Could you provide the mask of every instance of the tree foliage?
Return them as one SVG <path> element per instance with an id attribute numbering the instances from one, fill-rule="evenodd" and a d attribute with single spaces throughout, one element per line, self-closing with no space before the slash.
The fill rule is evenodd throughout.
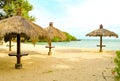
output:
<path id="1" fill-rule="evenodd" d="M 113 71 L 113 73 L 115 77 L 115 81 L 120 81 L 120 51 L 117 51 L 116 54 L 116 58 L 114 60 L 114 64 L 115 62 L 116 66 Z"/>
<path id="2" fill-rule="evenodd" d="M 5 11 L 6 15 L 6 16 L 10 17 L 8 16 L 18 15 L 18 13 L 22 13 L 20 14 L 25 18 L 30 19 L 28 20 L 34 21 L 35 19 L 35 17 L 29 15 L 29 10 L 30 12 L 33 8 L 33 6 L 27 1 L 29 0 L 2 0 L 1 2 L 0 0 L 0 4 L 2 4 L 0 7 Z"/>
<path id="3" fill-rule="evenodd" d="M 65 41 L 73 41 L 77 40 L 76 37 L 75 37 L 71 35 L 67 32 L 64 32 L 64 33 L 66 36 L 67 37 Z"/>
<path id="4" fill-rule="evenodd" d="M 3 8 L 6 3 L 6 0 L 0 0 L 0 8 Z"/>

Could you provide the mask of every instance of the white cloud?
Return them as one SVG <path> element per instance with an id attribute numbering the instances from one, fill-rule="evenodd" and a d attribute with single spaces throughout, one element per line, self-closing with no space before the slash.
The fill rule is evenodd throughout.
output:
<path id="1" fill-rule="evenodd" d="M 120 0 L 83 0 L 81 3 L 81 0 L 75 0 L 78 2 L 73 4 L 70 3 L 69 5 L 69 0 L 55 0 L 58 1 L 60 5 L 61 3 L 61 7 L 64 7 L 64 13 L 66 14 L 62 14 L 62 12 L 61 11 L 61 15 L 63 15 L 65 16 L 61 17 L 56 16 L 55 18 L 54 14 L 50 14 L 47 10 L 44 9 L 44 7 L 40 7 L 38 12 L 38 9 L 35 9 L 33 13 L 38 19 L 37 20 L 37 22 L 38 24 L 43 26 L 44 27 L 49 25 L 47 24 L 51 21 L 53 21 L 56 27 L 58 27 L 58 28 L 63 30 L 66 31 L 73 33 L 73 31 L 76 31 L 76 35 L 77 34 L 81 32 L 84 33 L 81 35 L 86 35 L 84 34 L 89 32 L 88 31 L 98 28 L 100 24 L 103 24 L 105 28 L 109 28 L 108 26 L 120 25 L 119 23 L 120 19 L 120 9 L 119 11 L 120 5 L 119 6 Z M 118 31 L 117 29 L 115 32 Z M 85 32 L 82 31 L 84 30 Z"/>
<path id="2" fill-rule="evenodd" d="M 77 23 L 79 25 L 85 26 L 89 26 L 91 24 L 102 24 L 100 23 L 107 24 L 115 24 L 119 23 L 120 17 L 120 11 L 118 10 L 120 7 L 118 3 L 120 2 L 120 1 L 116 0 L 112 1 L 114 0 L 111 0 L 111 2 L 107 0 L 89 0 L 88 2 L 81 7 L 81 4 L 80 6 L 78 5 L 71 6 L 69 5 L 67 6 L 67 10 L 66 10 L 68 14 L 68 16 L 66 20 L 71 20 L 69 21 L 73 23 L 71 24 Z M 95 1 L 96 1 L 95 3 L 94 1 Z M 97 1 L 99 1 L 98 3 Z M 115 2 L 116 1 L 118 2 Z"/>

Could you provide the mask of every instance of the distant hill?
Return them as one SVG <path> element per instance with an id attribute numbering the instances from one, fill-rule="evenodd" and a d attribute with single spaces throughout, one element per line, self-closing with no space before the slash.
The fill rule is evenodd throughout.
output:
<path id="1" fill-rule="evenodd" d="M 67 32 L 62 32 L 65 33 L 66 37 L 67 37 L 65 41 L 76 41 L 78 39 L 74 36 L 73 36 Z"/>

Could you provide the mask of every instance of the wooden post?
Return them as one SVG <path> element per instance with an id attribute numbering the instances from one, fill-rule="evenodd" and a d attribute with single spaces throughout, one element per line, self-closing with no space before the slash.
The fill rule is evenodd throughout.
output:
<path id="1" fill-rule="evenodd" d="M 101 23 L 100 28 L 100 52 L 102 52 L 102 40 L 103 30 L 102 32 L 103 28 L 103 25 Z"/>
<path id="2" fill-rule="evenodd" d="M 51 55 L 51 40 L 50 38 L 49 45 L 49 50 L 48 55 Z"/>
<path id="3" fill-rule="evenodd" d="M 11 47 L 12 47 L 11 43 L 11 39 L 10 37 L 9 44 L 9 51 L 11 51 Z"/>
<path id="4" fill-rule="evenodd" d="M 100 35 L 100 50 L 98 51 L 102 52 L 102 35 Z"/>
<path id="5" fill-rule="evenodd" d="M 17 34 L 17 57 L 16 55 L 17 59 L 17 63 L 15 64 L 15 68 L 18 69 L 22 68 L 21 60 L 21 56 L 20 53 L 21 55 L 20 48 L 20 34 Z"/>

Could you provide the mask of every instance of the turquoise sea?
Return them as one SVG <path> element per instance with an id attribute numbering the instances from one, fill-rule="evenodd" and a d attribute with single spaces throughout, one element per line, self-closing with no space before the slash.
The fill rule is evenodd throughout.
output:
<path id="1" fill-rule="evenodd" d="M 81 41 L 77 41 L 63 42 L 52 42 L 52 45 L 55 46 L 61 46 L 70 47 L 74 47 L 87 48 L 100 48 L 95 45 L 99 45 L 99 39 L 81 39 Z M 102 48 L 104 49 L 113 50 L 120 50 L 120 39 L 103 39 L 103 45 L 105 45 L 107 46 Z M 36 44 L 47 45 L 47 43 L 45 42 L 39 42 Z"/>

